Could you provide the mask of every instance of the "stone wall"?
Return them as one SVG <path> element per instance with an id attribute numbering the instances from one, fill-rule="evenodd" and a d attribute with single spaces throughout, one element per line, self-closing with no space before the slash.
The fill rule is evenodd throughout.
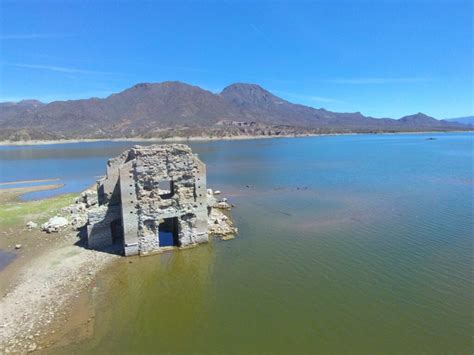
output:
<path id="1" fill-rule="evenodd" d="M 107 225 L 117 218 L 117 207 L 120 212 L 123 232 L 123 245 L 125 255 L 148 254 L 161 251 L 159 234 L 160 230 L 160 223 L 169 218 L 176 218 L 176 246 L 185 247 L 208 241 L 208 210 L 206 190 L 206 166 L 192 152 L 188 146 L 180 144 L 170 145 L 135 146 L 130 150 L 109 161 L 107 165 L 107 176 L 98 183 L 99 207 L 90 215 L 88 229 L 89 247 L 104 247 L 112 243 L 111 232 L 107 232 Z M 161 185 L 169 185 L 170 191 L 161 190 Z M 112 212 L 113 218 L 107 214 L 110 208 Z"/>

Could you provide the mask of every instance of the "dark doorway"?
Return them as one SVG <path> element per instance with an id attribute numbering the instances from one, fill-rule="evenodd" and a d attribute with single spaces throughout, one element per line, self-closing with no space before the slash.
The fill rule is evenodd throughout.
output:
<path id="1" fill-rule="evenodd" d="M 159 243 L 160 247 L 175 246 L 179 246 L 179 242 L 178 238 L 177 227 L 178 222 L 176 217 L 172 218 L 166 218 L 163 222 L 159 224 L 158 235 Z"/>
<path id="2" fill-rule="evenodd" d="M 112 221 L 110 226 L 111 230 L 113 244 L 118 244 L 122 245 L 123 243 L 123 231 L 121 218 L 116 220 Z"/>

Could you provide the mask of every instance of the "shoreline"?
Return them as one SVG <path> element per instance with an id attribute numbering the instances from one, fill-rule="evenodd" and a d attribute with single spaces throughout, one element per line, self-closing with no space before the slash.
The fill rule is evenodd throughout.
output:
<path id="1" fill-rule="evenodd" d="M 0 353 L 24 353 L 56 346 L 66 336 L 72 332 L 76 334 L 75 338 L 83 338 L 89 335 L 94 323 L 94 309 L 88 299 L 94 287 L 94 281 L 101 271 L 120 257 L 114 254 L 86 249 L 82 244 L 78 232 L 70 228 L 59 232 L 49 234 L 42 232 L 39 226 L 42 221 L 61 212 L 62 208 L 73 203 L 74 195 L 70 194 L 34 201 L 23 201 L 19 199 L 20 194 L 52 187 L 49 185 L 31 187 L 4 189 L 0 191 L 0 216 L 8 215 L 8 219 L 0 219 L 0 247 L 2 251 L 13 254 L 14 258 L 0 270 L 0 347 Z M 38 227 L 28 230 L 26 221 L 37 221 Z M 81 309 L 77 311 L 78 303 Z"/>
<path id="2" fill-rule="evenodd" d="M 286 135 L 276 135 L 272 136 L 266 135 L 241 135 L 237 136 L 209 137 L 197 136 L 185 137 L 175 136 L 167 138 L 142 138 L 138 137 L 134 138 L 95 138 L 73 139 L 43 140 L 15 141 L 0 141 L 0 146 L 24 146 L 47 145 L 70 144 L 101 142 L 160 142 L 164 143 L 181 142 L 231 141 L 244 140 L 288 138 L 322 137 L 327 136 L 343 136 L 366 135 L 398 135 L 407 134 L 411 135 L 422 134 L 439 134 L 462 133 L 474 133 L 474 130 L 457 130 L 455 131 L 415 131 L 401 132 L 379 132 L 373 133 L 367 132 L 359 133 L 355 132 L 347 133 L 296 134 Z"/>
<path id="3" fill-rule="evenodd" d="M 0 182 L 0 186 L 19 185 L 34 183 L 40 183 L 49 182 L 58 181 L 61 179 L 57 178 L 49 178 L 51 179 L 47 179 L 27 180 L 12 181 L 6 182 Z"/>
<path id="4" fill-rule="evenodd" d="M 118 262 L 131 263 L 134 257 L 124 259 L 114 246 L 101 250 L 88 249 L 79 227 L 71 222 L 65 227 L 54 233 L 47 233 L 42 230 L 41 223 L 54 216 L 69 216 L 72 208 L 76 207 L 78 197 L 84 193 L 62 195 L 33 201 L 21 201 L 20 196 L 24 193 L 48 189 L 56 185 L 42 185 L 29 187 L 4 189 L 0 191 L 0 251 L 5 254 L 12 254 L 12 258 L 0 270 L 0 349 L 0 353 L 25 353 L 48 349 L 58 348 L 85 340 L 93 335 L 96 314 L 94 295 L 102 289 L 97 283 L 100 274 Z M 212 204 L 212 211 L 208 221 L 208 231 L 213 238 L 225 240 L 232 239 L 237 231 L 230 222 L 222 223 L 223 216 L 227 217 L 226 211 Z M 30 221 L 36 225 L 28 227 Z M 228 235 L 229 227 L 233 236 Z"/>

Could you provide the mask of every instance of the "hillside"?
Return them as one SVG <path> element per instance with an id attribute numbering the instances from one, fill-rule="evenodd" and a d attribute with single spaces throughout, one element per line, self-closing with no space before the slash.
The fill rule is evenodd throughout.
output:
<path id="1" fill-rule="evenodd" d="M 473 125 L 474 127 L 474 116 L 466 116 L 464 117 L 459 117 L 455 118 L 445 119 L 445 121 L 451 122 L 458 123 L 466 125 Z"/>
<path id="2" fill-rule="evenodd" d="M 199 136 L 272 135 L 294 135 L 319 133 L 386 132 L 435 130 L 441 131 L 461 129 L 459 124 L 438 120 L 420 113 L 397 120 L 367 117 L 359 113 L 338 113 L 291 103 L 272 94 L 258 85 L 239 83 L 230 85 L 218 94 L 180 82 L 165 82 L 161 83 L 142 83 L 103 99 L 94 98 L 81 100 L 58 101 L 47 104 L 34 100 L 26 100 L 16 103 L 0 103 L 0 140 L 103 138 L 120 138 L 125 137 L 162 138 L 174 136 Z"/>

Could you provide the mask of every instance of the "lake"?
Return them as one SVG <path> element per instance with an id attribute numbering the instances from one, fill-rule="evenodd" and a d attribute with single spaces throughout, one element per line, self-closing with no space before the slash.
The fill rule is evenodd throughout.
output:
<path id="1" fill-rule="evenodd" d="M 69 353 L 180 352 L 211 353 L 473 353 L 473 134 L 364 135 L 189 143 L 207 165 L 209 188 L 218 189 L 236 205 L 233 215 L 241 233 L 232 241 L 214 241 L 196 248 L 154 256 L 122 260 L 97 279 L 95 293 L 95 325 L 93 338 L 56 350 Z M 131 146 L 134 142 L 96 142 L 38 146 L 0 147 L 0 182 L 58 178 L 64 188 L 26 195 L 25 199 L 40 198 L 59 193 L 79 191 L 91 185 L 105 170 L 105 162 Z"/>

